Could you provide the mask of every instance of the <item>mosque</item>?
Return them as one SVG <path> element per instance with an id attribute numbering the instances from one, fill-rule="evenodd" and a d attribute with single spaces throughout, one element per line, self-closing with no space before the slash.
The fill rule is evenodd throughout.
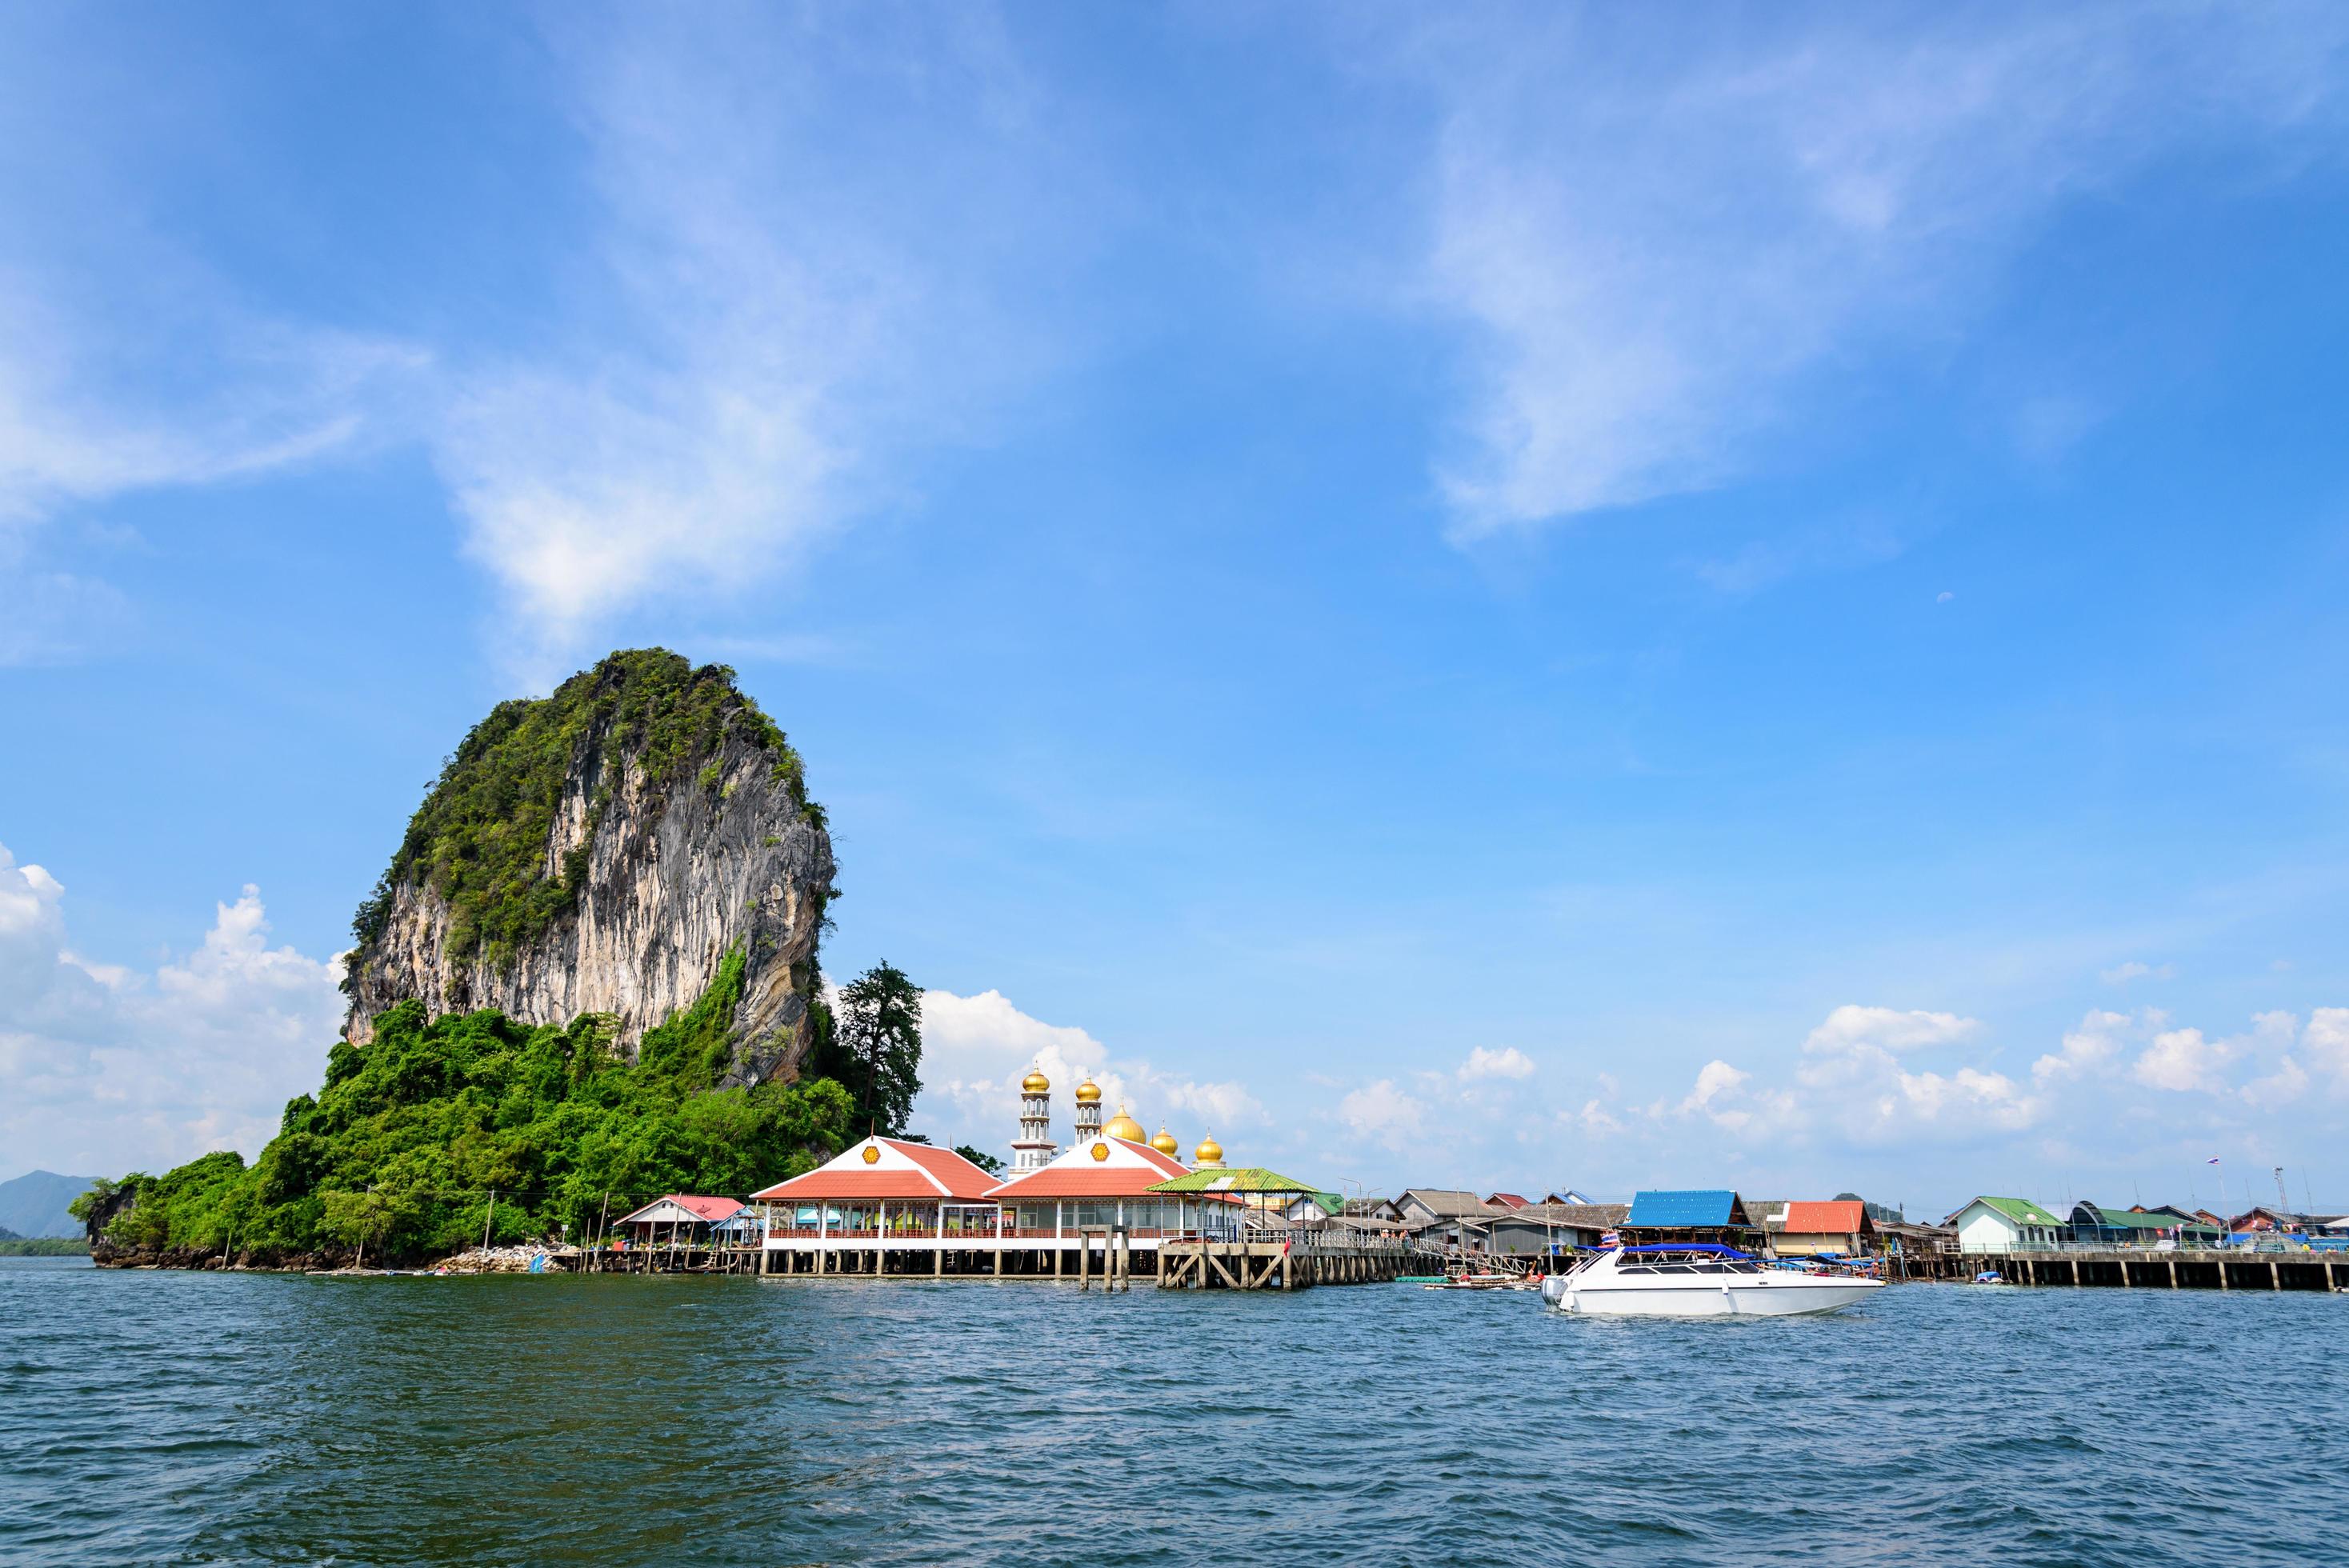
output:
<path id="1" fill-rule="evenodd" d="M 1077 1274 L 1081 1251 L 1106 1264 L 1110 1232 L 1115 1230 L 1144 1273 L 1153 1272 L 1162 1239 L 1236 1233 L 1245 1222 L 1237 1205 L 1224 1193 L 1155 1191 L 1168 1181 L 1223 1165 L 1223 1150 L 1211 1136 L 1198 1143 L 1188 1166 L 1177 1158 L 1178 1141 L 1164 1126 L 1154 1138 L 1123 1108 L 1104 1124 L 1102 1088 L 1088 1078 L 1075 1090 L 1074 1140 L 1065 1150 L 1051 1140 L 1050 1084 L 1040 1069 L 1022 1079 L 1019 1129 L 1009 1173 L 998 1178 L 955 1152 L 910 1140 L 870 1137 L 816 1170 L 751 1194 L 765 1225 L 764 1274 Z"/>
<path id="2" fill-rule="evenodd" d="M 1050 1083 L 1040 1068 L 1031 1068 L 1021 1083 L 1020 1135 L 1012 1140 L 1013 1158 L 1010 1169 L 1014 1179 L 1051 1163 L 1059 1149 L 1050 1137 Z M 1172 1161 L 1179 1151 L 1179 1141 L 1163 1126 L 1154 1138 L 1121 1107 L 1118 1116 L 1104 1126 L 1102 1119 L 1102 1091 L 1089 1077 L 1075 1089 L 1074 1147 L 1081 1148 L 1106 1136 L 1134 1143 L 1143 1143 Z M 1224 1151 L 1211 1136 L 1196 1146 L 1189 1170 L 1222 1165 Z"/>

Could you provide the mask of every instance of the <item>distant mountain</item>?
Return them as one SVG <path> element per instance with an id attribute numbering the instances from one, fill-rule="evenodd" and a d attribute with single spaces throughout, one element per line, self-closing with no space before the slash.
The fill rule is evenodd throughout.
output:
<path id="1" fill-rule="evenodd" d="M 43 1171 L 36 1171 L 0 1184 L 0 1229 L 27 1238 L 83 1236 L 83 1226 L 67 1213 L 67 1205 L 93 1186 L 95 1179 L 69 1177 Z"/>

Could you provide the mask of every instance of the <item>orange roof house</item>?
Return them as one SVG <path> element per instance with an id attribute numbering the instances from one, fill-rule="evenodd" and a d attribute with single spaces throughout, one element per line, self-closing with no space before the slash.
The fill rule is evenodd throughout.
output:
<path id="1" fill-rule="evenodd" d="M 1787 1203 L 1783 1222 L 1770 1232 L 1772 1250 L 1784 1255 L 1827 1252 L 1857 1253 L 1877 1232 L 1860 1200 L 1795 1201 Z"/>
<path id="2" fill-rule="evenodd" d="M 784 1203 L 835 1201 L 978 1202 L 988 1199 L 999 1178 L 951 1150 L 923 1143 L 875 1136 L 861 1140 L 820 1168 L 751 1194 L 752 1202 Z"/>

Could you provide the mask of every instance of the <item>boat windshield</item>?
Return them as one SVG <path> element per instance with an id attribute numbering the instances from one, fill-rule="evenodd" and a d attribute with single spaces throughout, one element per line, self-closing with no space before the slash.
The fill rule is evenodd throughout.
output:
<path id="1" fill-rule="evenodd" d="M 1732 1249 L 1713 1247 L 1690 1248 L 1655 1247 L 1609 1250 L 1582 1263 L 1576 1272 L 1612 1260 L 1615 1273 L 1626 1274 L 1688 1275 L 1758 1274 L 1763 1269 L 1759 1261 Z"/>

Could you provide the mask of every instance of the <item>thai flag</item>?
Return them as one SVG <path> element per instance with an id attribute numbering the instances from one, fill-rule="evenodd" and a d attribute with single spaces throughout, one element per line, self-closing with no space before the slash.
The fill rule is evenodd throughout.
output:
<path id="1" fill-rule="evenodd" d="M 2206 1161 L 2207 1164 L 2216 1165 L 2220 1163 L 2220 1160 L 2216 1157 L 2212 1157 Z"/>
<path id="2" fill-rule="evenodd" d="M 1610 1229 L 1604 1232 L 1600 1239 L 1600 1246 L 1609 1248 L 1621 1246 L 1621 1239 L 1619 1231 Z"/>

